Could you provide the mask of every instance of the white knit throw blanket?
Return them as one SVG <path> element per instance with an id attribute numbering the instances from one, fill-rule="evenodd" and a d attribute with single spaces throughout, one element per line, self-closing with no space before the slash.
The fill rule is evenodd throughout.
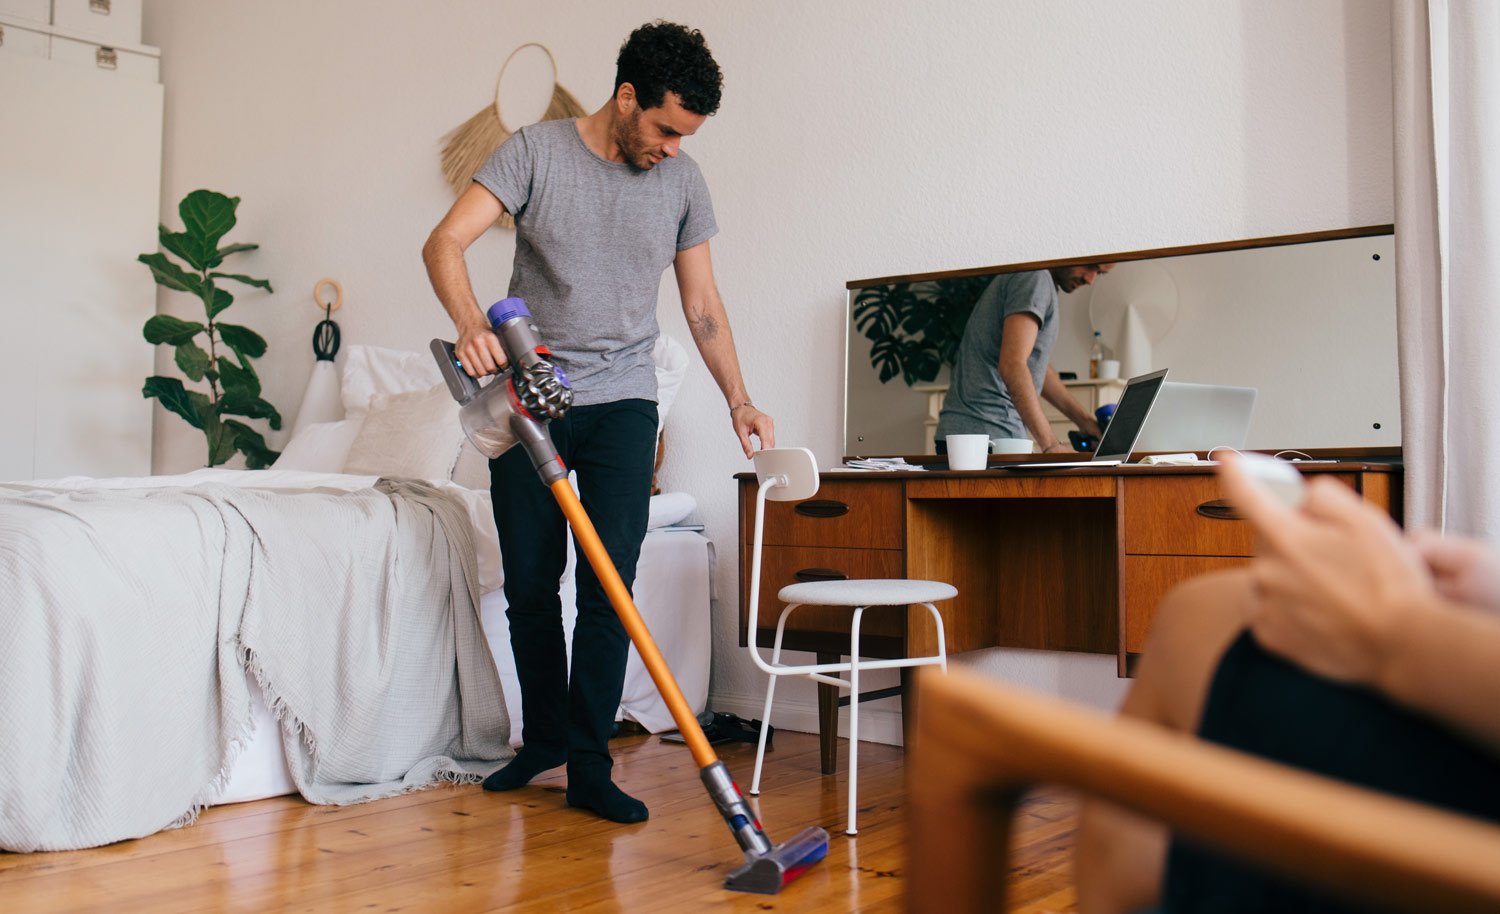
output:
<path id="1" fill-rule="evenodd" d="M 286 734 L 287 761 L 299 790 L 311 802 L 343 804 L 389 796 L 444 780 L 475 780 L 511 754 L 501 686 L 480 626 L 472 528 L 462 505 L 433 486 L 407 480 L 381 480 L 372 490 L 277 492 L 210 485 L 188 488 L 119 490 L 0 490 L 0 848 L 17 851 L 90 847 L 189 823 L 222 785 L 253 725 L 245 669 L 255 675 Z"/>

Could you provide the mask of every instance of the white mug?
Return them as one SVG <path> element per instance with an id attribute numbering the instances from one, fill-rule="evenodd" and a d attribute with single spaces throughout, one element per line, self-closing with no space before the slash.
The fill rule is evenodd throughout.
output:
<path id="1" fill-rule="evenodd" d="M 1098 368 L 1098 379 L 1103 380 L 1111 380 L 1120 378 L 1121 364 L 1119 360 L 1108 359 L 1110 360 L 1100 360 Z"/>
<path id="2" fill-rule="evenodd" d="M 949 467 L 953 470 L 982 470 L 987 466 L 989 449 L 989 436 L 982 434 L 955 434 L 945 436 Z"/>

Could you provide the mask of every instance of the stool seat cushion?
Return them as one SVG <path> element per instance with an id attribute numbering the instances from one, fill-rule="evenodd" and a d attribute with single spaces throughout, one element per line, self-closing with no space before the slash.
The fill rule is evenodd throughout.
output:
<path id="1" fill-rule="evenodd" d="M 788 585 L 780 590 L 778 596 L 783 603 L 859 607 L 929 603 L 951 599 L 957 595 L 957 589 L 946 583 L 923 580 L 891 579 L 855 579 L 845 580 L 804 582 Z"/>

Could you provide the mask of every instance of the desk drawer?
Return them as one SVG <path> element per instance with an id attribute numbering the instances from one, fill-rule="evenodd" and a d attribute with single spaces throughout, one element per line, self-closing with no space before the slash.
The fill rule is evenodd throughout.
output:
<path id="1" fill-rule="evenodd" d="M 1245 521 L 1220 516 L 1228 507 L 1222 503 L 1223 495 L 1216 477 L 1175 475 L 1124 479 L 1125 553 L 1130 554 L 1244 556 L 1255 555 L 1255 534 Z M 1353 474 L 1325 474 L 1356 489 L 1358 476 Z"/>
<path id="2" fill-rule="evenodd" d="M 1245 521 L 1212 516 L 1217 501 L 1223 498 L 1217 478 L 1213 476 L 1178 476 L 1124 479 L 1124 497 L 1125 553 L 1130 554 L 1248 556 L 1254 555 L 1254 533 Z"/>
<path id="3" fill-rule="evenodd" d="M 783 587 L 800 581 L 843 578 L 904 578 L 904 553 L 900 550 L 823 548 L 788 546 L 767 546 L 763 550 L 759 628 L 774 631 L 778 617 L 784 607 L 777 595 Z M 807 606 L 797 610 L 788 621 L 787 632 L 835 632 L 845 637 L 845 652 L 852 614 L 849 608 Z M 904 639 L 906 634 L 906 613 L 889 610 L 867 612 L 862 621 L 862 635 L 897 637 Z M 742 618 L 741 631 L 748 630 L 748 618 Z M 749 587 L 747 582 L 745 600 L 747 604 Z"/>
<path id="4" fill-rule="evenodd" d="M 1144 555 L 1126 555 L 1122 566 L 1123 582 L 1122 632 L 1125 652 L 1137 653 L 1144 650 L 1151 622 L 1163 597 L 1176 585 L 1198 575 L 1247 565 L 1248 559 L 1235 557 Z M 1214 607 L 1205 607 L 1205 611 L 1219 611 Z"/>
<path id="5" fill-rule="evenodd" d="M 799 503 L 767 502 L 764 525 L 764 542 L 771 546 L 809 546 L 900 550 L 903 546 L 903 497 L 900 479 L 865 482 L 832 481 L 823 483 L 815 497 Z M 753 521 L 754 491 L 752 487 L 747 514 Z"/>

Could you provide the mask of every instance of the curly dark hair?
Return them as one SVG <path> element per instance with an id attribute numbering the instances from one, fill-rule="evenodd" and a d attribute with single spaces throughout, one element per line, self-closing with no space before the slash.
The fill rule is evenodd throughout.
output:
<path id="1" fill-rule="evenodd" d="M 678 95 L 684 108 L 698 115 L 712 115 L 719 107 L 722 90 L 722 74 L 709 49 L 701 32 L 679 24 L 658 20 L 635 29 L 622 46 L 617 61 L 616 91 L 626 81 L 634 87 L 641 108 L 660 107 L 667 91 Z"/>

